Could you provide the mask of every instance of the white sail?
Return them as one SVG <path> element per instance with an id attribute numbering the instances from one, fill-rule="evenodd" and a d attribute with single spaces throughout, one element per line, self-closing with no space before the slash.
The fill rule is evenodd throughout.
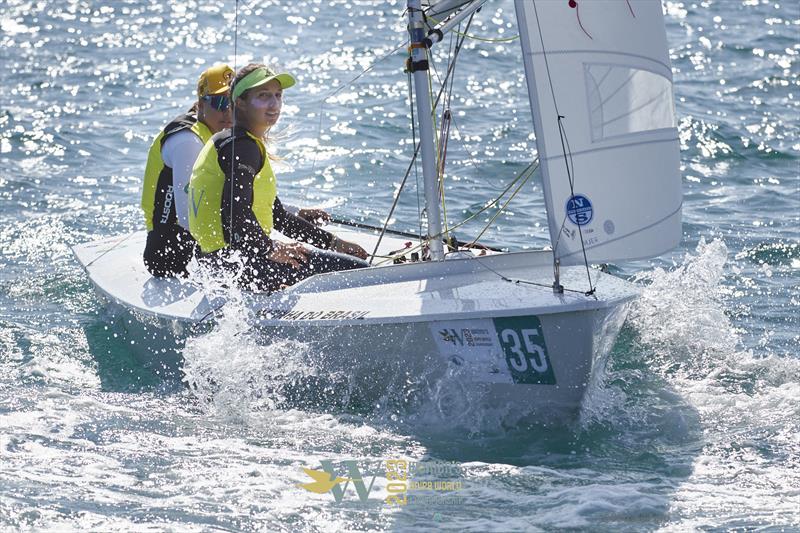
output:
<path id="1" fill-rule="evenodd" d="M 556 257 L 565 265 L 584 263 L 583 247 L 589 262 L 603 262 L 653 257 L 674 247 L 680 241 L 682 192 L 679 168 L 679 148 L 668 47 L 660 0 L 516 0 L 516 10 L 542 173 L 551 240 Z"/>

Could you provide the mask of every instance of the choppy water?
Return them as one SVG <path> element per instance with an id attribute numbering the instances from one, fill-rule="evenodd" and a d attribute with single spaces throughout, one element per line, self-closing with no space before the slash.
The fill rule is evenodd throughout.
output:
<path id="1" fill-rule="evenodd" d="M 678 251 L 655 261 L 615 266 L 619 276 L 634 276 L 646 287 L 613 351 L 606 380 L 595 388 L 580 421 L 566 428 L 482 430 L 481 425 L 436 433 L 425 431 L 423 416 L 377 407 L 366 413 L 284 406 L 256 393 L 247 372 L 302 364 L 303 346 L 278 345 L 259 362 L 250 338 L 229 324 L 188 346 L 186 358 L 212 374 L 218 387 L 202 387 L 193 393 L 142 368 L 100 308 L 68 246 L 140 227 L 139 188 L 147 146 L 160 125 L 189 104 L 196 75 L 207 63 L 233 58 L 232 3 L 194 1 L 97 3 L 6 0 L 0 5 L 0 245 L 0 530 L 231 530 L 308 531 L 443 528 L 473 531 L 550 530 L 799 530 L 800 526 L 800 128 L 798 68 L 800 8 L 796 2 L 741 0 L 665 3 L 680 122 L 684 184 L 684 238 Z M 400 3 L 366 0 L 241 2 L 236 63 L 263 59 L 286 66 L 300 81 L 288 94 L 280 143 L 282 197 L 379 222 L 408 164 L 410 137 L 402 49 L 404 20 Z M 524 154 L 533 147 L 517 42 L 468 41 L 458 68 L 453 102 L 458 130 L 450 147 L 449 216 L 460 220 L 481 206 L 487 192 L 500 191 L 524 165 Z M 456 499 L 396 509 L 373 499 L 362 504 L 351 485 L 342 502 L 295 487 L 310 480 L 300 467 L 319 468 L 320 460 L 355 461 L 365 470 L 393 458 L 458 466 Z M 547 242 L 542 199 L 537 185 L 533 194 L 521 195 L 486 236 L 490 242 L 519 248 Z M 512 2 L 504 0 L 486 6 L 470 32 L 484 38 L 515 36 Z M 399 229 L 415 229 L 417 207 L 413 178 L 395 218 Z M 386 495 L 386 478 L 380 474 L 374 490 Z M 374 69 L 335 92 L 371 64 Z M 478 222 L 464 230 L 465 237 L 483 226 Z"/>

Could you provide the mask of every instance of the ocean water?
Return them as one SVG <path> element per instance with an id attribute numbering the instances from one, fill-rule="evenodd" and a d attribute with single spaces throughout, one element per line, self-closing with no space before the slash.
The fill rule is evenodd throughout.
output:
<path id="1" fill-rule="evenodd" d="M 197 74 L 212 62 L 267 61 L 294 73 L 300 83 L 288 92 L 276 142 L 281 197 L 302 205 L 319 205 L 338 215 L 379 223 L 386 215 L 409 160 L 412 143 L 404 62 L 403 4 L 373 0 L 239 1 L 237 20 L 233 2 L 127 0 L 118 2 L 4 0 L 0 5 L 0 416 L 0 531 L 356 531 L 389 530 L 532 531 L 800 531 L 800 68 L 800 4 L 767 0 L 664 2 L 673 65 L 682 154 L 684 234 L 679 249 L 658 259 L 612 266 L 614 272 L 644 287 L 612 352 L 605 378 L 593 387 L 579 419 L 561 427 L 498 427 L 482 412 L 432 431 L 425 414 L 377 405 L 354 413 L 331 402 L 286 405 L 280 393 L 266 394 L 261 376 L 299 372 L 311 356 L 299 342 L 259 348 L 233 314 L 183 352 L 197 387 L 156 376 L 134 359 L 128 342 L 103 310 L 69 248 L 74 244 L 140 229 L 139 190 L 147 148 L 160 126 L 190 104 Z M 468 32 L 481 39 L 466 39 L 457 68 L 452 101 L 455 118 L 448 156 L 447 206 L 450 220 L 466 219 L 524 168 L 534 146 L 511 1 L 499 0 L 485 6 Z M 486 242 L 518 249 L 546 245 L 547 233 L 540 184 L 536 178 L 483 237 Z M 425 481 L 453 481 L 429 499 L 395 507 L 382 501 L 393 489 L 385 473 L 390 460 L 406 461 Z M 333 493 L 315 494 L 296 486 L 311 481 L 301 468 L 319 469 L 325 460 L 351 482 L 338 502 Z M 416 176 L 412 172 L 394 218 L 397 229 L 417 230 Z M 444 73 L 449 40 L 436 53 L 436 75 Z M 358 494 L 358 477 L 375 483 L 365 499 Z M 474 236 L 484 225 L 479 218 L 458 236 Z"/>

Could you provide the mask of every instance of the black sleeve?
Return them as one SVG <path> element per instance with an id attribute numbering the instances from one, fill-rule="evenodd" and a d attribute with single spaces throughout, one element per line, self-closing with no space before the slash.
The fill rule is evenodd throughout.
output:
<path id="1" fill-rule="evenodd" d="M 297 240 L 306 242 L 316 247 L 324 249 L 329 249 L 333 238 L 332 234 L 324 230 L 294 214 L 288 212 L 283 206 L 280 200 L 276 197 L 273 206 L 273 221 L 275 228 L 285 235 Z"/>
<path id="2" fill-rule="evenodd" d="M 245 135 L 236 137 L 235 142 L 229 142 L 219 149 L 218 158 L 225 177 L 221 209 L 224 237 L 231 247 L 248 254 L 270 253 L 273 246 L 272 241 L 261 227 L 252 209 L 253 203 L 253 184 L 255 176 L 263 164 L 263 159 L 257 143 Z M 231 160 L 236 165 L 230 165 Z"/>

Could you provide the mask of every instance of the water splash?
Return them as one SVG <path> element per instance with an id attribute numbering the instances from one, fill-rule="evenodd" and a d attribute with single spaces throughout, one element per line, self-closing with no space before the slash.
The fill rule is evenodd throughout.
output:
<path id="1" fill-rule="evenodd" d="M 640 408 L 646 405 L 651 414 L 672 404 L 674 415 L 696 411 L 696 421 L 687 418 L 687 426 L 696 426 L 699 431 L 694 446 L 701 450 L 690 477 L 678 488 L 672 511 L 675 523 L 698 514 L 698 505 L 689 502 L 702 501 L 700 514 L 709 515 L 722 506 L 732 509 L 727 520 L 752 520 L 762 509 L 774 509 L 773 515 L 763 518 L 768 523 L 793 523 L 798 499 L 775 497 L 784 491 L 775 488 L 795 484 L 800 480 L 800 470 L 793 459 L 800 451 L 796 436 L 800 428 L 800 362 L 796 358 L 773 355 L 758 357 L 742 346 L 742 331 L 734 325 L 728 315 L 725 266 L 728 254 L 727 245 L 717 238 L 709 243 L 701 239 L 694 254 L 689 253 L 681 266 L 670 272 L 659 269 L 639 275 L 637 280 L 648 284 L 629 317 L 629 323 L 635 330 L 634 351 L 646 367 L 638 372 L 650 372 L 661 378 L 662 388 L 656 394 L 671 393 L 675 397 L 669 402 L 660 402 L 651 395 L 639 396 Z M 700 498 L 699 494 L 720 496 Z M 626 375 L 624 370 L 616 375 Z"/>
<path id="2" fill-rule="evenodd" d="M 265 346 L 259 342 L 259 337 L 252 328 L 253 320 L 252 312 L 247 303 L 247 295 L 238 287 L 237 283 L 242 271 L 240 258 L 234 255 L 230 261 L 239 267 L 226 272 L 208 269 L 201 266 L 192 272 L 193 279 L 200 284 L 204 293 L 215 309 L 212 329 L 206 333 L 187 340 L 183 353 L 183 378 L 201 405 L 225 418 L 245 420 L 252 414 L 265 409 L 274 409 L 282 399 L 275 395 L 276 384 L 282 375 L 302 373 L 302 366 L 292 364 L 303 351 L 303 344 L 292 341 L 280 342 Z"/>
<path id="3" fill-rule="evenodd" d="M 437 377 L 421 376 L 419 381 L 426 384 L 416 392 L 414 404 L 405 406 L 405 411 L 393 416 L 393 420 L 402 417 L 404 429 L 426 434 L 451 436 L 454 432 L 464 432 L 473 437 L 504 433 L 505 429 L 514 424 L 509 419 L 509 406 L 498 406 L 492 407 L 487 404 L 488 390 L 483 384 L 470 382 L 463 366 L 456 365 L 451 362 L 442 376 Z"/>
<path id="4" fill-rule="evenodd" d="M 674 271 L 668 272 L 660 268 L 638 275 L 637 281 L 648 284 L 632 310 L 629 321 L 639 333 L 638 343 L 645 352 L 651 355 L 651 361 L 663 375 L 684 381 L 710 380 L 733 391 L 753 392 L 763 384 L 781 385 L 796 376 L 800 363 L 779 357 L 758 357 L 742 345 L 742 330 L 732 323 L 726 299 L 730 292 L 724 283 L 728 250 L 725 243 L 718 239 L 708 243 L 702 238 L 696 249 L 696 255 L 688 254 L 683 264 Z"/>
<path id="5" fill-rule="evenodd" d="M 631 312 L 629 320 L 639 332 L 641 344 L 665 373 L 679 372 L 684 376 L 694 375 L 713 365 L 715 361 L 729 354 L 736 353 L 739 342 L 738 334 L 725 313 L 725 306 L 721 299 L 720 283 L 728 251 L 724 242 L 718 239 L 707 244 L 703 238 L 697 246 L 697 256 L 688 254 L 683 264 L 671 273 L 660 268 L 637 275 L 636 281 L 647 285 Z"/>
<path id="6" fill-rule="evenodd" d="M 743 346 L 741 329 L 732 322 L 727 299 L 730 295 L 726 266 L 728 249 L 724 241 L 717 239 L 710 242 L 701 239 L 694 253 L 687 253 L 682 264 L 670 271 L 660 268 L 638 274 L 636 281 L 644 285 L 641 296 L 635 301 L 613 354 L 609 371 L 602 381 L 590 389 L 581 414 L 580 432 L 591 431 L 599 426 L 628 427 L 640 432 L 649 427 L 658 429 L 662 438 L 676 442 L 692 436 L 692 427 L 702 419 L 713 423 L 745 416 L 739 411 L 742 405 L 751 405 L 750 412 L 774 411 L 772 415 L 751 420 L 754 428 L 768 426 L 776 428 L 781 417 L 800 410 L 800 402 L 775 402 L 779 398 L 785 398 L 787 388 L 794 389 L 800 381 L 800 362 L 792 358 L 774 356 L 758 357 Z M 783 414 L 770 408 L 782 404 Z"/>

